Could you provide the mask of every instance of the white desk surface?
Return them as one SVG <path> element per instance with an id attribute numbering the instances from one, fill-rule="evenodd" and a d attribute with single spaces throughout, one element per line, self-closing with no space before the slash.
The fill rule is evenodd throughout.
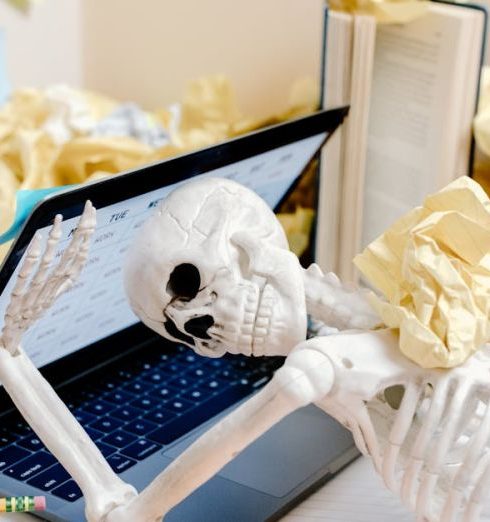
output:
<path id="1" fill-rule="evenodd" d="M 394 522 L 414 522 L 415 518 L 383 484 L 381 479 L 375 472 L 369 459 L 362 456 L 350 465 L 318 491 L 304 501 L 287 515 L 281 519 L 281 522 Z"/>
<path id="2" fill-rule="evenodd" d="M 280 522 L 394 522 L 413 522 L 414 518 L 382 484 L 381 480 L 375 473 L 368 458 L 360 458 L 350 465 L 337 476 L 283 518 Z M 38 518 L 23 514 L 0 514 L 0 522 L 39 522 Z"/>

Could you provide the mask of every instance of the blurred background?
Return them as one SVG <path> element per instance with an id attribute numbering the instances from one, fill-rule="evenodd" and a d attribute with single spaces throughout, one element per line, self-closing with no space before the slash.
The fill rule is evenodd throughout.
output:
<path id="1" fill-rule="evenodd" d="M 181 100 L 187 81 L 206 75 L 221 73 L 229 78 L 236 92 L 240 108 L 248 114 L 259 117 L 286 108 L 290 88 L 297 79 L 307 77 L 319 82 L 323 0 L 279 0 L 236 2 L 224 0 L 183 0 L 175 1 L 144 0 L 137 2 L 129 0 L 42 0 L 31 3 L 19 3 L 24 9 L 15 8 L 16 2 L 0 0 L 0 31 L 4 31 L 4 49 L 7 73 L 12 87 L 41 87 L 60 82 L 99 91 L 120 100 L 131 100 L 151 109 Z"/>
<path id="2" fill-rule="evenodd" d="M 0 0 L 0 261 L 16 232 L 15 225 L 19 212 L 28 213 L 26 202 L 45 194 L 38 190 L 95 180 L 194 149 L 204 147 L 259 127 L 313 111 L 319 104 L 324 0 L 267 0 L 251 0 L 245 3 L 216 0 L 143 1 L 115 0 Z"/>

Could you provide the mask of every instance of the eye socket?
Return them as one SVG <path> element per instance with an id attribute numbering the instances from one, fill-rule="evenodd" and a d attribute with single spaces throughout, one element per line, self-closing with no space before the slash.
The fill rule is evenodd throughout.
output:
<path id="1" fill-rule="evenodd" d="M 193 265 L 189 263 L 184 263 L 175 267 L 170 276 L 166 289 L 168 293 L 174 297 L 178 297 L 188 299 L 193 299 L 197 294 L 199 290 L 201 281 L 198 269 Z"/>

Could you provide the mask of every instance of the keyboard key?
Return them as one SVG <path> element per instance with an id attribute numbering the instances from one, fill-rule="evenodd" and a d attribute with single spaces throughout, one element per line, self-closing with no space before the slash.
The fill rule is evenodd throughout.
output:
<path id="1" fill-rule="evenodd" d="M 98 440 L 104 436 L 104 433 L 94 429 L 90 427 L 84 427 L 85 430 L 89 436 L 93 441 L 97 441 Z"/>
<path id="2" fill-rule="evenodd" d="M 99 389 L 106 392 L 111 392 L 115 390 L 121 386 L 121 382 L 117 380 L 108 378 L 107 379 L 103 379 L 99 381 L 94 382 L 95 386 Z"/>
<path id="3" fill-rule="evenodd" d="M 73 502 L 77 500 L 82 497 L 82 493 L 80 489 L 76 483 L 72 479 L 52 491 L 52 495 L 53 494 L 63 499 L 68 501 Z"/>
<path id="4" fill-rule="evenodd" d="M 117 448 L 114 447 L 104 443 L 99 440 L 99 441 L 96 442 L 97 448 L 101 451 L 102 455 L 106 458 L 108 457 L 117 451 Z"/>
<path id="5" fill-rule="evenodd" d="M 14 442 L 17 438 L 15 435 L 6 430 L 4 431 L 0 431 L 0 447 L 5 447 Z"/>
<path id="6" fill-rule="evenodd" d="M 102 395 L 101 390 L 95 388 L 95 387 L 92 386 L 84 388 L 80 388 L 78 393 L 83 402 L 92 402 L 99 399 Z M 83 386 L 82 384 L 79 386 Z"/>
<path id="7" fill-rule="evenodd" d="M 165 351 L 157 354 L 156 361 L 158 363 L 165 363 L 165 362 L 170 360 L 171 361 L 175 360 L 181 352 L 173 347 L 167 346 L 169 347 L 165 347 Z"/>
<path id="8" fill-rule="evenodd" d="M 129 406 L 125 406 L 111 412 L 111 416 L 121 420 L 129 422 L 133 420 L 143 413 L 142 411 L 136 408 Z"/>
<path id="9" fill-rule="evenodd" d="M 139 419 L 128 424 L 124 428 L 125 430 L 137 435 L 144 435 L 149 432 L 157 428 L 157 424 L 144 419 Z"/>
<path id="10" fill-rule="evenodd" d="M 230 381 L 235 381 L 239 379 L 240 375 L 240 374 L 232 369 L 228 368 L 220 371 L 216 373 L 215 377 L 216 377 L 223 380 Z"/>
<path id="11" fill-rule="evenodd" d="M 113 410 L 116 406 L 108 402 L 102 400 L 98 400 L 98 401 L 88 404 L 84 406 L 83 411 L 96 415 L 101 416 L 99 415 L 104 415 L 108 413 Z"/>
<path id="12" fill-rule="evenodd" d="M 244 358 L 238 357 L 240 358 L 232 359 L 230 362 L 231 366 L 241 371 L 243 371 L 249 368 L 248 362 Z"/>
<path id="13" fill-rule="evenodd" d="M 76 409 L 73 413 L 75 417 L 82 426 L 84 426 L 94 421 L 97 417 L 94 415 L 86 412 L 80 409 Z"/>
<path id="14" fill-rule="evenodd" d="M 31 455 L 31 452 L 21 448 L 14 446 L 10 446 L 0 451 L 0 470 L 7 467 L 12 465 L 17 462 Z"/>
<path id="15" fill-rule="evenodd" d="M 114 431 L 123 425 L 123 421 L 117 419 L 110 416 L 106 416 L 97 420 L 90 424 L 90 427 L 105 433 L 110 433 Z"/>
<path id="16" fill-rule="evenodd" d="M 187 377 L 179 377 L 174 379 L 173 379 L 168 382 L 168 385 L 178 389 L 182 390 L 191 386 L 193 386 L 196 384 L 194 380 Z"/>
<path id="17" fill-rule="evenodd" d="M 170 374 L 177 375 L 185 371 L 186 367 L 180 364 L 173 362 L 168 364 L 162 365 L 160 366 L 160 370 L 165 373 Z"/>
<path id="18" fill-rule="evenodd" d="M 168 376 L 163 373 L 159 371 L 152 371 L 147 374 L 141 377 L 143 378 L 141 379 L 152 384 L 159 384 L 165 382 L 168 378 Z"/>
<path id="19" fill-rule="evenodd" d="M 177 400 L 169 401 L 165 404 L 165 408 L 175 412 L 179 413 L 183 412 L 196 405 L 194 403 L 181 399 L 175 399 Z"/>
<path id="20" fill-rule="evenodd" d="M 197 363 L 200 359 L 196 354 L 190 353 L 183 353 L 176 356 L 175 355 L 175 360 L 180 362 L 184 364 L 184 365 L 188 367 L 189 366 Z"/>
<path id="21" fill-rule="evenodd" d="M 177 417 L 160 428 L 148 434 L 147 438 L 161 444 L 169 444 L 182 436 L 201 424 L 227 408 L 250 393 L 250 387 L 236 385 L 229 388 L 223 393 L 212 397 L 198 406 Z"/>
<path id="22" fill-rule="evenodd" d="M 144 419 L 148 420 L 157 424 L 161 425 L 173 419 L 177 414 L 168 410 L 164 408 L 159 408 L 150 412 L 144 416 Z"/>
<path id="23" fill-rule="evenodd" d="M 207 366 L 216 369 L 221 368 L 229 364 L 229 361 L 221 358 L 218 358 L 214 359 L 207 359 L 202 362 Z"/>
<path id="24" fill-rule="evenodd" d="M 70 476 L 66 470 L 60 464 L 56 464 L 45 471 L 39 474 L 35 477 L 27 482 L 28 484 L 43 490 L 46 491 L 50 490 L 60 485 L 70 479 Z"/>
<path id="25" fill-rule="evenodd" d="M 160 354 L 157 360 L 159 364 L 166 364 L 171 360 L 176 358 L 177 356 L 165 353 L 164 354 Z"/>
<path id="26" fill-rule="evenodd" d="M 18 480 L 26 480 L 45 470 L 57 461 L 56 460 L 53 455 L 45 452 L 38 452 L 25 459 L 19 463 L 6 469 L 3 473 Z"/>
<path id="27" fill-rule="evenodd" d="M 216 378 L 212 378 L 205 381 L 201 382 L 199 386 L 205 389 L 209 389 L 213 391 L 214 392 L 220 392 L 230 384 L 227 382 Z"/>
<path id="28" fill-rule="evenodd" d="M 194 388 L 181 393 L 180 396 L 181 398 L 189 401 L 197 403 L 207 399 L 212 395 L 212 391 L 209 389 Z"/>
<path id="29" fill-rule="evenodd" d="M 102 442 L 109 444 L 118 448 L 122 448 L 134 442 L 137 438 L 136 436 L 121 430 L 120 430 L 108 435 L 102 439 Z"/>
<path id="30" fill-rule="evenodd" d="M 206 377 L 209 373 L 205 368 L 201 367 L 197 367 L 197 368 L 191 370 L 187 372 L 186 371 L 186 376 L 197 381 L 198 381 Z"/>
<path id="31" fill-rule="evenodd" d="M 150 396 L 143 396 L 131 402 L 129 405 L 133 407 L 141 409 L 147 411 L 156 407 L 162 402 L 159 400 Z"/>
<path id="32" fill-rule="evenodd" d="M 122 381 L 130 381 L 135 378 L 135 373 L 133 370 L 129 369 L 119 369 L 121 370 L 117 370 L 115 374 L 117 378 L 121 380 Z"/>
<path id="33" fill-rule="evenodd" d="M 167 400 L 173 398 L 177 396 L 179 392 L 179 390 L 170 386 L 164 385 L 154 389 L 154 390 L 149 393 L 150 396 L 160 400 Z"/>
<path id="34" fill-rule="evenodd" d="M 8 431 L 18 435 L 25 436 L 33 433 L 29 425 L 23 419 L 14 417 L 13 419 L 7 421 L 4 426 Z"/>
<path id="35" fill-rule="evenodd" d="M 118 390 L 104 396 L 104 400 L 117 405 L 125 405 L 136 397 L 132 394 L 126 391 Z"/>
<path id="36" fill-rule="evenodd" d="M 121 449 L 121 453 L 129 457 L 133 458 L 137 460 L 141 460 L 161 449 L 161 445 L 148 441 L 144 439 L 139 439 L 139 440 L 122 450 Z"/>
<path id="37" fill-rule="evenodd" d="M 131 382 L 125 386 L 124 385 L 124 390 L 130 393 L 132 393 L 138 395 L 144 393 L 153 387 L 147 383 L 144 382 L 139 380 L 135 380 L 137 381 Z"/>
<path id="38" fill-rule="evenodd" d="M 40 439 L 35 435 L 32 435 L 19 441 L 18 442 L 19 445 L 24 448 L 32 451 L 36 451 L 41 449 L 44 448 L 44 445 Z"/>
<path id="39" fill-rule="evenodd" d="M 122 455 L 116 454 L 118 455 L 113 455 L 108 458 L 107 461 L 115 473 L 121 473 L 136 464 L 136 461 L 128 457 Z"/>

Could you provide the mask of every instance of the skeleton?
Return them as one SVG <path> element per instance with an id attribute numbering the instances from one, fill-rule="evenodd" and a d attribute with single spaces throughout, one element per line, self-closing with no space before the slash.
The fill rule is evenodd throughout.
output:
<path id="1" fill-rule="evenodd" d="M 115 476 L 95 446 L 19 347 L 21 335 L 72 282 L 83 265 L 94 224 L 94 210 L 88 203 L 72 241 L 57 267 L 48 271 L 59 234 L 60 218 L 56 219 L 43 256 L 39 250 L 39 239 L 34 238 L 13 293 L 0 343 L 0 378 L 14 402 L 51 452 L 59 459 L 84 492 L 89 521 L 122 522 L 155 522 L 231 460 L 240 451 L 285 416 L 300 407 L 313 402 L 351 430 L 359 450 L 368 455 L 387 486 L 417 513 L 417 520 L 451 521 L 460 516 L 464 522 L 479 520 L 485 495 L 490 483 L 490 454 L 489 347 L 484 347 L 460 367 L 450 370 L 424 370 L 407 359 L 398 349 L 397 332 L 382 327 L 368 303 L 366 292 L 343 286 L 333 274 L 324 275 L 315 264 L 305 271 L 287 247 L 286 237 L 272 212 L 255 194 L 229 180 L 205 179 L 180 187 L 167 198 L 136 239 L 126 262 L 125 284 L 131 306 L 144 323 L 164 337 L 187 344 L 198 353 L 216 358 L 227 352 L 251 355 L 287 355 L 285 363 L 264 388 L 212 427 L 139 494 Z M 316 337 L 306 340 L 306 311 L 320 324 Z"/>

